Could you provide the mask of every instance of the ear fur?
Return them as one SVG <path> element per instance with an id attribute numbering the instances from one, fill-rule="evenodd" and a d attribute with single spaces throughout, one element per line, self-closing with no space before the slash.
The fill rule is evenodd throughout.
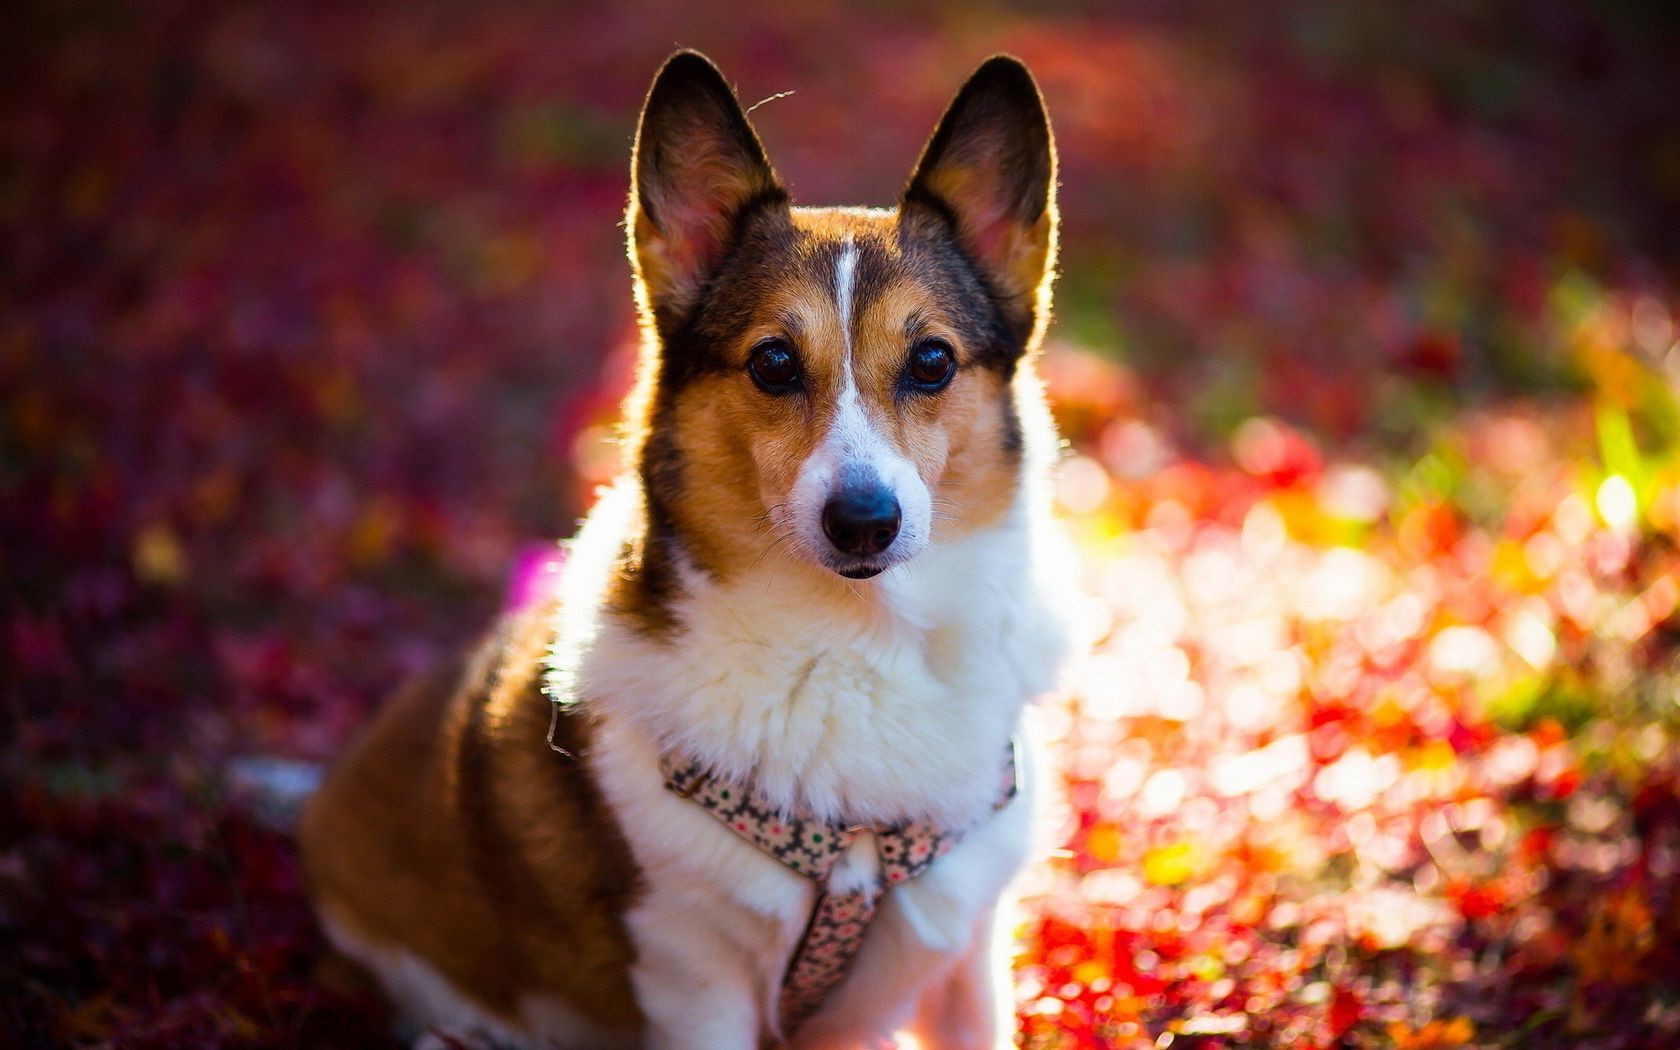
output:
<path id="1" fill-rule="evenodd" d="M 985 61 L 958 92 L 927 143 L 901 201 L 901 223 L 920 230 L 950 228 L 1009 314 L 1029 329 L 1028 346 L 1034 345 L 1047 319 L 1057 240 L 1056 157 L 1048 116 L 1035 81 L 1022 61 L 1000 54 Z"/>
<path id="2" fill-rule="evenodd" d="M 735 94 L 714 64 L 697 51 L 674 52 L 656 75 L 641 113 L 632 159 L 632 184 L 626 222 L 640 305 L 664 331 L 687 315 L 704 285 L 733 243 L 743 217 L 760 206 L 786 208 L 788 198 Z"/>

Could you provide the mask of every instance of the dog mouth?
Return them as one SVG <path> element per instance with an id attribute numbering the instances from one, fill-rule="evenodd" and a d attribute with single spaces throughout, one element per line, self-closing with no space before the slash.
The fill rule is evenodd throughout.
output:
<path id="1" fill-rule="evenodd" d="M 837 574 L 848 579 L 857 580 L 865 580 L 877 576 L 888 567 L 884 564 L 864 564 L 842 567 L 837 567 L 833 569 Z"/>

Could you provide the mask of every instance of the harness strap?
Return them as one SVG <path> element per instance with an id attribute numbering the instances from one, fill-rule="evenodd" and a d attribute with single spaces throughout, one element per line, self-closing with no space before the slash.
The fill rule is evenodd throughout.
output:
<path id="1" fill-rule="evenodd" d="M 943 829 L 924 819 L 884 826 L 832 823 L 812 817 L 785 813 L 750 787 L 718 781 L 697 762 L 684 762 L 667 754 L 660 761 L 667 789 L 696 803 L 723 824 L 790 869 L 815 881 L 820 887 L 809 922 L 785 972 L 779 998 L 779 1031 L 784 1038 L 818 1010 L 848 973 L 886 890 L 919 877 L 933 862 L 954 847 L 968 829 Z M 879 873 L 875 885 L 861 890 L 835 893 L 827 887 L 832 870 L 849 847 L 863 834 L 874 834 Z M 1017 792 L 1014 742 L 1010 742 L 994 812 L 1006 806 Z"/>

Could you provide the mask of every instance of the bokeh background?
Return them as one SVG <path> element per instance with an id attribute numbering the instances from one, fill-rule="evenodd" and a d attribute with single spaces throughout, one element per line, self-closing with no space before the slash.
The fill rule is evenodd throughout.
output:
<path id="1" fill-rule="evenodd" d="M 21 3 L 0 14 L 0 937 L 0 1042 L 26 1046 L 376 1046 L 385 1039 L 377 1016 L 309 979 L 319 940 L 301 901 L 293 847 L 228 776 L 254 759 L 325 761 L 393 685 L 483 630 L 533 549 L 568 532 L 615 460 L 608 436 L 636 340 L 619 222 L 634 115 L 653 69 L 678 44 L 706 49 L 738 84 L 757 124 L 800 201 L 890 204 L 944 102 L 982 56 L 1006 48 L 1040 77 L 1061 143 L 1065 261 L 1046 369 L 1069 446 L 1057 491 L 1088 568 L 1068 589 L 1096 653 L 1042 711 L 1065 789 L 1055 854 L 1031 872 L 1018 933 L 1018 1002 L 1027 1047 L 1680 1046 L 1680 688 L 1680 349 L 1680 24 L 1667 4 L 1567 2 L 852 4 L 371 3 Z"/>

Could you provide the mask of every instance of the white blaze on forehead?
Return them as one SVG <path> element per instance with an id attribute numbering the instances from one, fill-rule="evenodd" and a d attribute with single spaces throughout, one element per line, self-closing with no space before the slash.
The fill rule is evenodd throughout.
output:
<path id="1" fill-rule="evenodd" d="M 842 446 L 841 454 L 852 453 L 847 459 L 867 459 L 862 449 L 872 441 L 880 444 L 881 440 L 869 424 L 857 386 L 853 364 L 854 352 L 852 331 L 854 296 L 858 253 L 853 235 L 847 234 L 835 267 L 835 299 L 843 345 L 842 362 L 842 384 L 836 404 L 836 414 L 824 447 L 838 438 Z"/>
<path id="2" fill-rule="evenodd" d="M 844 364 L 848 380 L 851 378 L 852 336 L 852 319 L 857 257 L 857 251 L 854 237 L 848 233 L 835 268 L 835 294 L 841 329 L 845 349 Z"/>
<path id="3" fill-rule="evenodd" d="M 830 439 L 838 432 L 849 429 L 872 433 L 864 413 L 856 382 L 853 364 L 854 351 L 852 331 L 854 295 L 856 277 L 857 249 L 853 235 L 847 234 L 835 267 L 835 299 L 843 348 L 842 358 L 842 384 L 836 404 L 837 410 Z"/>
<path id="4" fill-rule="evenodd" d="M 848 476 L 875 477 L 893 493 L 899 502 L 902 520 L 899 535 L 885 555 L 888 561 L 902 561 L 924 548 L 931 531 L 931 498 L 914 465 L 873 425 L 859 391 L 855 374 L 853 329 L 858 248 L 850 234 L 842 244 L 835 266 L 834 297 L 842 346 L 840 387 L 827 433 L 800 470 L 791 499 L 791 523 L 810 551 L 832 553 L 821 526 L 822 508 Z"/>

